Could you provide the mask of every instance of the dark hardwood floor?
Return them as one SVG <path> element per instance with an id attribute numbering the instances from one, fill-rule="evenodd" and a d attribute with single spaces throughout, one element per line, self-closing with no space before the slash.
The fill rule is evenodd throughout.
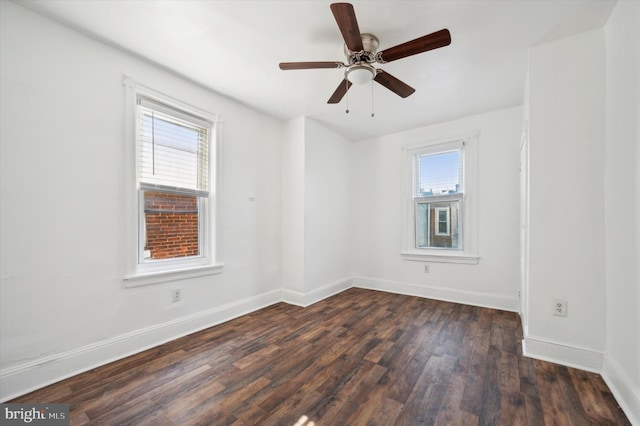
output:
<path id="1" fill-rule="evenodd" d="M 152 425 L 399 425 L 630 425 L 600 375 L 522 357 L 521 326 L 516 313 L 359 289 L 351 289 L 309 307 L 301 308 L 281 303 L 79 375 L 24 396 L 11 402 L 70 403 L 71 424 Z"/>

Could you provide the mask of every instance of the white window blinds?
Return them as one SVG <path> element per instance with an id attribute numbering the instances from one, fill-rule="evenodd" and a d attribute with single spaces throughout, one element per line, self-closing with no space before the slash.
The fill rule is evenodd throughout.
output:
<path id="1" fill-rule="evenodd" d="M 139 97 L 137 108 L 138 154 L 138 185 L 141 190 L 154 190 L 206 197 L 209 191 L 209 149 L 213 123 L 207 120 L 173 108 L 144 97 Z"/>
<path id="2" fill-rule="evenodd" d="M 438 152 L 433 152 L 429 151 L 417 154 L 415 158 L 415 180 L 414 197 L 419 197 L 440 196 L 462 193 L 462 146 L 453 149 L 449 149 Z"/>

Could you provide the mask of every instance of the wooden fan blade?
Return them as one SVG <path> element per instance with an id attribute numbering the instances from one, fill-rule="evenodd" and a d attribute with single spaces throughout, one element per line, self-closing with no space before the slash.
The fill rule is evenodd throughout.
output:
<path id="1" fill-rule="evenodd" d="M 348 3 L 335 3 L 330 5 L 330 7 L 348 49 L 354 52 L 360 52 L 364 49 L 358 24 L 356 18 L 354 9 L 352 5 Z"/>
<path id="2" fill-rule="evenodd" d="M 415 92 L 415 89 L 393 76 L 386 72 L 379 69 L 374 79 L 377 82 L 403 98 L 407 97 Z"/>
<path id="3" fill-rule="evenodd" d="M 379 59 L 378 62 L 383 63 L 389 62 L 442 47 L 449 45 L 451 42 L 450 32 L 446 29 L 441 30 L 401 44 L 385 50 L 378 53 L 377 58 Z"/>
<path id="4" fill-rule="evenodd" d="M 352 85 L 352 83 L 345 79 L 338 85 L 338 87 L 337 88 L 329 99 L 327 103 L 331 104 L 335 104 L 339 103 L 344 96 Z"/>
<path id="5" fill-rule="evenodd" d="M 279 68 L 282 70 L 292 70 L 311 69 L 334 68 L 340 68 L 344 66 L 344 64 L 340 62 L 331 62 L 325 61 L 327 62 L 284 62 L 279 64 Z"/>

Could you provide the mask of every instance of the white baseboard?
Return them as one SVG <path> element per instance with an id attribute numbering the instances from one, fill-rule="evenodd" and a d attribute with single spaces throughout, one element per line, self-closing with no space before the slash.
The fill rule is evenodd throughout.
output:
<path id="1" fill-rule="evenodd" d="M 283 288 L 281 291 L 282 297 L 283 302 L 302 307 L 306 306 L 305 300 L 306 298 L 306 294 L 292 289 Z"/>
<path id="2" fill-rule="evenodd" d="M 303 293 L 298 291 L 284 288 L 282 291 L 282 301 L 288 303 L 299 306 L 306 307 L 353 287 L 353 278 L 345 278 L 327 284 L 319 288 L 313 290 L 307 293 Z"/>
<path id="3" fill-rule="evenodd" d="M 617 361 L 605 355 L 602 375 L 605 381 L 612 392 L 616 400 L 625 413 L 632 425 L 640 426 L 640 386 L 633 383 L 623 371 Z"/>
<path id="4" fill-rule="evenodd" d="M 522 341 L 523 349 L 523 355 L 530 357 L 592 372 L 601 373 L 603 364 L 603 353 L 598 351 L 582 348 L 551 340 L 529 335 Z"/>
<path id="5" fill-rule="evenodd" d="M 281 301 L 283 296 L 279 289 L 261 295 L 255 296 L 150 327 L 128 333 L 78 348 L 44 357 L 8 368 L 0 370 L 0 402 L 6 401 L 40 388 L 111 362 L 143 351 L 194 332 L 222 323 Z"/>
<path id="6" fill-rule="evenodd" d="M 353 287 L 384 291 L 392 293 L 421 297 L 475 306 L 492 308 L 514 312 L 519 312 L 519 300 L 515 297 L 511 297 L 487 293 L 458 290 L 439 287 L 420 285 L 409 283 L 363 277 L 355 277 L 353 280 Z"/>

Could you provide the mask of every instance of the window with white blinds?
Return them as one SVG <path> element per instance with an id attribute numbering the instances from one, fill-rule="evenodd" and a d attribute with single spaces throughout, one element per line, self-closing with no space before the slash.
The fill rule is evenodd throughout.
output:
<path id="1" fill-rule="evenodd" d="M 427 152 L 416 155 L 416 177 L 415 196 L 432 196 L 447 195 L 461 192 L 462 174 L 462 146 L 457 147 L 451 150 L 439 152 Z"/>
<path id="2" fill-rule="evenodd" d="M 137 112 L 138 168 L 138 184 L 140 189 L 152 190 L 204 197 L 208 196 L 209 186 L 209 164 L 208 164 L 212 123 L 206 120 L 172 108 L 144 97 L 139 97 Z"/>
<path id="3" fill-rule="evenodd" d="M 126 273 L 123 279 L 127 288 L 206 276 L 222 272 L 223 266 L 217 261 L 220 257 L 217 242 L 218 229 L 219 171 L 218 164 L 222 141 L 222 117 L 146 86 L 124 75 L 125 99 L 125 156 L 126 234 Z"/>
<path id="4" fill-rule="evenodd" d="M 210 188 L 210 147 L 212 138 L 213 122 L 182 109 L 175 108 L 155 99 L 138 94 L 136 113 L 137 174 L 139 229 L 138 264 L 167 265 L 167 261 L 186 261 L 206 258 L 210 243 L 207 223 L 211 214 L 209 204 Z"/>

